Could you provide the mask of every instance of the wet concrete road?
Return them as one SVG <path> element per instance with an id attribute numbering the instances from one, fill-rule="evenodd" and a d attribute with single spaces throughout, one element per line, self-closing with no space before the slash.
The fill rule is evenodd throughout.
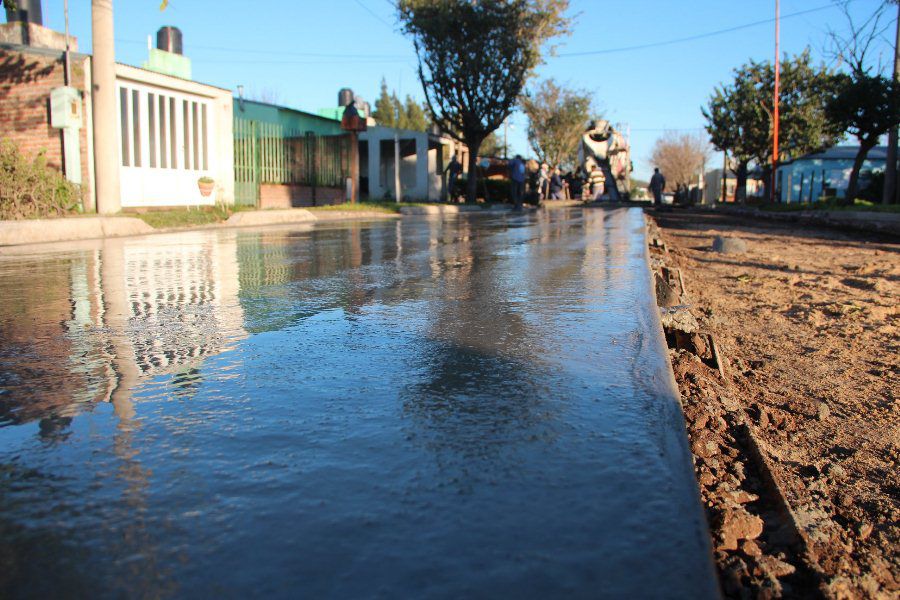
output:
<path id="1" fill-rule="evenodd" d="M 653 313 L 639 210 L 570 210 L 524 215 L 341 224 L 333 227 L 197 232 L 0 251 L 0 597 L 92 596 L 457 597 L 714 597 L 713 572 L 677 401 Z"/>

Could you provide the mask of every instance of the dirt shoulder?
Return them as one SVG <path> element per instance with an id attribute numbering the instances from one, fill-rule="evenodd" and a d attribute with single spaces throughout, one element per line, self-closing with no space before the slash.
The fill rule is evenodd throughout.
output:
<path id="1" fill-rule="evenodd" d="M 900 591 L 900 391 L 897 377 L 900 372 L 900 242 L 894 239 L 703 212 L 654 213 L 665 249 L 656 255 L 674 271 L 680 269 L 686 292 L 679 301 L 688 303 L 701 331 L 711 333 L 724 367 L 724 378 L 712 361 L 698 358 L 709 350 L 672 351 L 673 366 L 682 394 L 702 495 L 707 507 L 725 594 L 734 597 L 779 597 L 896 598 Z M 710 250 L 715 236 L 740 237 L 747 250 L 729 255 Z"/>

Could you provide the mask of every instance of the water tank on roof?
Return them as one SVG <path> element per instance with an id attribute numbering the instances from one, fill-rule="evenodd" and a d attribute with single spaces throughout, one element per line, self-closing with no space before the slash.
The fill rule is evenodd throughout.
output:
<path id="1" fill-rule="evenodd" d="M 181 55 L 183 51 L 182 33 L 177 27 L 169 26 L 164 26 L 157 31 L 157 48 L 166 51 Z"/>
<path id="2" fill-rule="evenodd" d="M 16 0 L 17 9 L 6 9 L 7 22 L 27 22 L 42 25 L 42 17 L 41 0 Z"/>
<path id="3" fill-rule="evenodd" d="M 345 107 L 353 103 L 354 103 L 354 94 L 352 89 L 346 88 L 342 88 L 338 94 L 338 106 Z"/>

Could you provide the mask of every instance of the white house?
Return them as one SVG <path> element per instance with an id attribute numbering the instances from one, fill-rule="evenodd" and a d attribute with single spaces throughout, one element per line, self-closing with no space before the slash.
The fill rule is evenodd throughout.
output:
<path id="1" fill-rule="evenodd" d="M 234 190 L 232 95 L 230 91 L 165 74 L 117 63 L 118 121 L 121 198 L 122 208 L 225 204 L 233 204 Z M 202 196 L 198 186 L 199 177 L 211 177 L 215 182 L 214 192 L 208 196 Z"/>

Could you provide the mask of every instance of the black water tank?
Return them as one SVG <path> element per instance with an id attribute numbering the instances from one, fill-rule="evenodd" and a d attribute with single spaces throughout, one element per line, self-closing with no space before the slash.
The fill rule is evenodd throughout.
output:
<path id="1" fill-rule="evenodd" d="M 177 27 L 169 26 L 164 26 L 157 31 L 157 47 L 158 49 L 178 54 L 183 54 L 182 35 L 181 31 Z"/>
<path id="2" fill-rule="evenodd" d="M 8 9 L 6 11 L 7 22 L 30 22 L 38 25 L 42 25 L 42 17 L 41 0 L 16 0 L 17 9 L 12 10 Z"/>
<path id="3" fill-rule="evenodd" d="M 342 88 L 338 94 L 338 106 L 342 107 L 346 107 L 354 102 L 354 94 L 352 89 L 347 88 Z"/>

